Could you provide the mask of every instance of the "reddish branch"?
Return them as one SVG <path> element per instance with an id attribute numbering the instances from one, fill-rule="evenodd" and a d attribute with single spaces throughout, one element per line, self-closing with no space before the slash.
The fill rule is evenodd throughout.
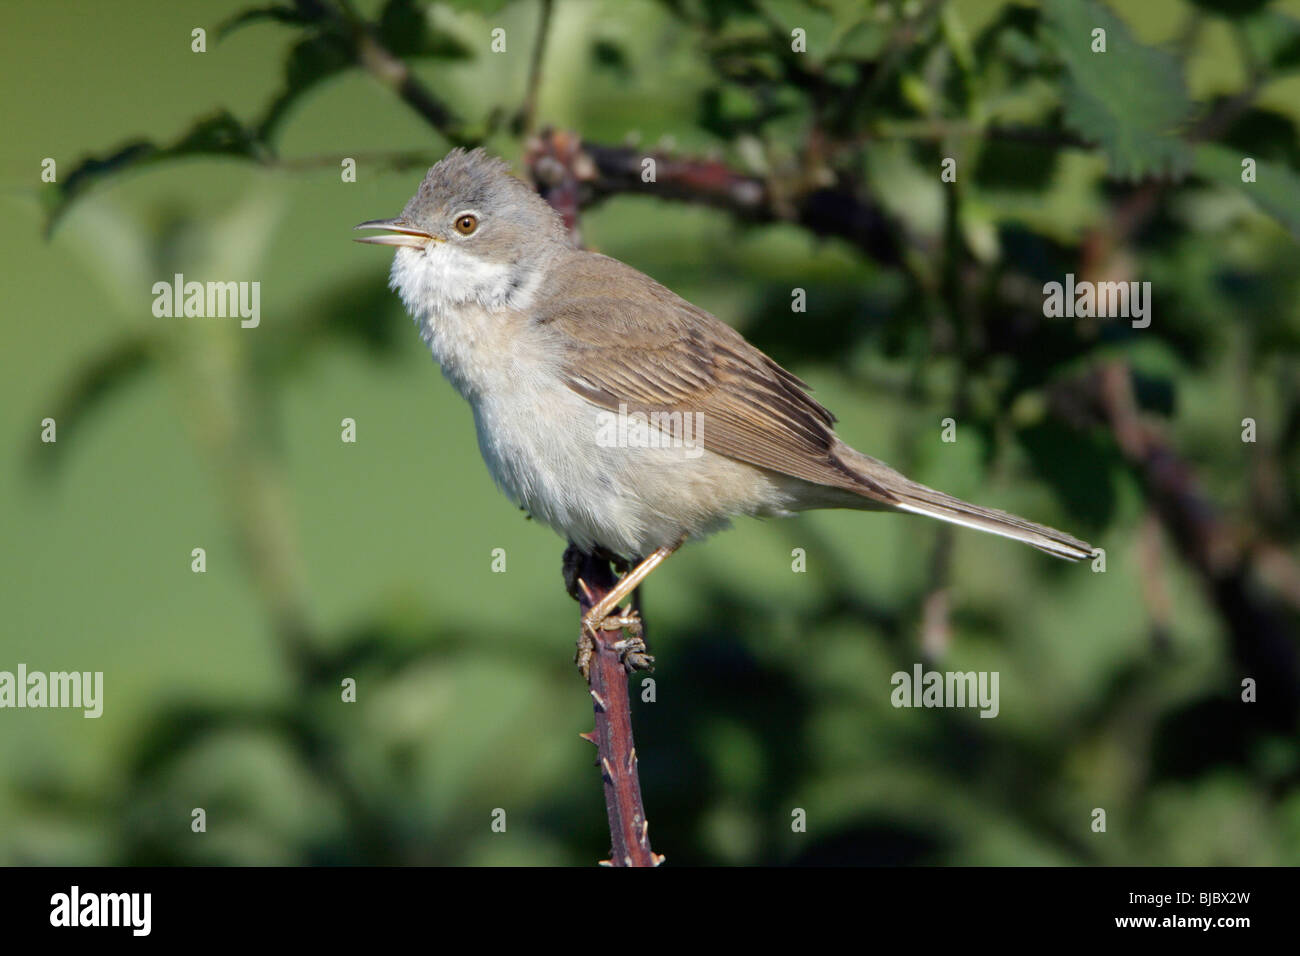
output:
<path id="1" fill-rule="evenodd" d="M 825 171 L 795 174 L 778 182 L 740 173 L 718 159 L 675 156 L 662 150 L 584 143 L 570 132 L 546 129 L 530 141 L 523 159 L 538 190 L 573 224 L 578 211 L 620 193 L 640 194 L 723 209 L 739 219 L 755 223 L 786 221 L 801 225 L 819 237 L 836 236 L 852 242 L 877 261 L 890 265 L 900 261 L 897 240 L 900 230 L 874 201 L 859 194 L 852 184 Z M 654 159 L 654 177 L 648 182 L 646 162 Z"/>
<path id="2" fill-rule="evenodd" d="M 611 836 L 611 853 L 607 866 L 657 866 L 664 858 L 651 850 L 637 767 L 638 761 L 632 732 L 628 677 L 620 652 L 613 645 L 623 636 L 621 631 L 601 631 L 596 640 L 588 680 L 595 718 L 594 731 L 581 735 L 597 747 Z M 565 570 L 584 614 L 612 589 L 617 581 L 607 560 L 583 553 L 571 545 L 565 555 Z"/>
<path id="3" fill-rule="evenodd" d="M 580 183 L 594 176 L 594 168 L 583 150 L 581 141 L 575 134 L 547 129 L 540 135 L 529 140 L 524 157 L 525 164 L 537 190 L 561 215 L 575 246 L 582 246 L 579 219 L 584 203 L 584 194 Z"/>

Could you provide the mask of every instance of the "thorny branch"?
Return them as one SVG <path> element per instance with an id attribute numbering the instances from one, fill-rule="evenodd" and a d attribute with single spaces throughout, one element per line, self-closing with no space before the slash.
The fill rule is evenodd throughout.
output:
<path id="1" fill-rule="evenodd" d="M 598 631 L 589 671 L 589 690 L 593 703 L 595 726 L 592 733 L 580 735 L 597 746 L 597 764 L 601 772 L 611 835 L 611 853 L 608 866 L 657 866 L 665 859 L 651 850 L 637 767 L 638 761 L 632 732 L 628 677 L 620 651 L 614 646 L 622 632 Z M 618 583 L 606 559 L 584 553 L 571 544 L 564 555 L 566 582 L 579 601 L 581 613 L 585 614 Z"/>
<path id="2" fill-rule="evenodd" d="M 526 137 L 532 134 L 535 126 L 543 59 L 554 6 L 553 0 L 541 0 L 540 18 L 530 60 L 528 83 L 523 102 L 514 120 L 514 132 Z"/>
<path id="3" fill-rule="evenodd" d="M 898 262 L 897 227 L 877 204 L 860 199 L 848 183 L 837 181 L 827 184 L 817 180 L 789 183 L 782 179 L 765 179 L 735 171 L 719 159 L 678 157 L 662 151 L 648 151 L 631 146 L 617 146 L 583 143 L 572 133 L 547 129 L 528 143 L 524 161 L 540 192 L 565 215 L 566 222 L 576 221 L 577 211 L 620 193 L 639 193 L 727 210 L 740 220 L 757 223 L 784 221 L 798 223 L 817 235 L 845 238 L 884 265 Z M 654 160 L 654 178 L 649 181 L 646 160 Z"/>

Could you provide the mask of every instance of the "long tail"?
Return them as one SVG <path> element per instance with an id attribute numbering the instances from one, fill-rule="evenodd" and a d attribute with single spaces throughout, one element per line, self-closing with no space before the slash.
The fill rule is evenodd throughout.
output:
<path id="1" fill-rule="evenodd" d="M 1095 549 L 1084 541 L 1050 527 L 1034 523 L 1013 514 L 972 504 L 910 480 L 886 464 L 842 445 L 837 451 L 837 457 L 865 478 L 873 489 L 861 493 L 882 505 L 1021 541 L 1052 555 L 1074 561 L 1092 558 Z M 885 494 L 875 493 L 874 488 L 882 490 Z"/>

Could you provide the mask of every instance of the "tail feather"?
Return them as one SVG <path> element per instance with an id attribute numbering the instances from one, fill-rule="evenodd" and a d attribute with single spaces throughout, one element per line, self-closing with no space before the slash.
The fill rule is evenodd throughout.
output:
<path id="1" fill-rule="evenodd" d="M 895 506 L 901 510 L 935 518 L 955 524 L 984 531 L 1026 543 L 1038 549 L 1058 557 L 1076 561 L 1092 557 L 1094 550 L 1090 545 L 1068 534 L 1044 525 L 1037 524 L 1006 512 L 977 506 L 918 484 L 912 483 L 905 489 L 891 489 L 899 499 Z"/>
<path id="2" fill-rule="evenodd" d="M 1052 555 L 1074 561 L 1090 559 L 1096 551 L 1091 545 L 1066 533 L 999 510 L 978 506 L 912 481 L 883 463 L 855 451 L 850 455 L 841 456 L 875 486 L 887 492 L 888 498 L 867 492 L 868 497 L 899 510 L 926 516 L 1023 542 Z"/>

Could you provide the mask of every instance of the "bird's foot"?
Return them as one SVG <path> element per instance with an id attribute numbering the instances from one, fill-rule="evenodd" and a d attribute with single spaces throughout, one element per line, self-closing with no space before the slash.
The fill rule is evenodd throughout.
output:
<path id="1" fill-rule="evenodd" d="M 647 646 L 643 638 L 638 635 L 615 643 L 612 647 L 620 653 L 620 659 L 625 669 L 629 673 L 637 671 L 653 671 L 655 658 L 647 652 Z"/>
<path id="2" fill-rule="evenodd" d="M 596 642 L 599 638 L 599 633 L 624 630 L 630 635 L 610 646 L 619 653 L 621 663 L 628 672 L 653 669 L 654 657 L 646 653 L 647 647 L 642 637 L 643 627 L 639 613 L 632 607 L 619 609 L 598 621 L 589 613 L 583 617 L 581 633 L 577 643 L 575 662 L 584 679 L 589 678 L 590 664 L 596 650 Z"/>
<path id="3" fill-rule="evenodd" d="M 584 626 L 576 643 L 575 664 L 584 681 L 589 680 L 591 662 L 596 651 L 595 638 Z"/>

